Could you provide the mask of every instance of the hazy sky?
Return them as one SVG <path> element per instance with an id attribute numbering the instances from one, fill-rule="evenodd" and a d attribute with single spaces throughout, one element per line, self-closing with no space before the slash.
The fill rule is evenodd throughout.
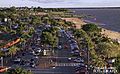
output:
<path id="1" fill-rule="evenodd" d="M 51 7 L 53 8 L 58 7 L 120 7 L 120 0 L 0 0 L 0 7 L 4 7 L 17 6 L 30 6 L 28 7 L 34 6 L 38 6 L 47 8 L 46 7 L 52 8 Z"/>

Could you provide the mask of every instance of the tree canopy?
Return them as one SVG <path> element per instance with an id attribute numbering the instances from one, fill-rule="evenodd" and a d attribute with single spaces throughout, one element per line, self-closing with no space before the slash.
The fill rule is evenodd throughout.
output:
<path id="1" fill-rule="evenodd" d="M 31 74 L 33 73 L 22 68 L 17 68 L 15 69 L 11 69 L 4 73 L 5 74 Z"/>
<path id="2" fill-rule="evenodd" d="M 100 31 L 100 27 L 99 29 L 98 26 L 94 24 L 90 23 L 88 24 L 86 24 L 82 26 L 82 29 L 85 31 L 89 32 L 93 32 L 98 31 L 96 32 Z"/>

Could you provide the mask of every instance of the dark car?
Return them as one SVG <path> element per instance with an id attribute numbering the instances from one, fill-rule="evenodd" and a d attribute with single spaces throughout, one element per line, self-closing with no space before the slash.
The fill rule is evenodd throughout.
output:
<path id="1" fill-rule="evenodd" d="M 33 62 L 32 62 L 28 65 L 31 65 L 29 66 L 35 68 L 36 66 L 37 65 Z"/>

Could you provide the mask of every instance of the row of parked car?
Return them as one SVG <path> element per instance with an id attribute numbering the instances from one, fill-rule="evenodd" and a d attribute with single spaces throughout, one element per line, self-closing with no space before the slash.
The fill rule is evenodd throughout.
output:
<path id="1" fill-rule="evenodd" d="M 37 42 L 40 40 L 40 31 L 42 31 L 38 28 L 37 28 L 35 33 L 32 39 L 34 41 L 29 42 L 29 45 L 28 49 L 30 49 L 22 52 L 21 51 L 21 55 L 16 56 L 13 60 L 13 63 L 16 64 L 20 65 L 21 66 L 30 67 L 34 68 L 38 65 L 37 64 L 38 59 L 42 52 L 42 50 Z M 29 58 L 29 59 L 28 60 L 28 58 Z"/>
<path id="2" fill-rule="evenodd" d="M 38 52 L 32 51 L 28 52 L 30 53 L 24 52 L 22 52 L 21 56 L 17 56 L 13 59 L 13 63 L 18 65 L 26 67 L 30 67 L 35 68 L 37 65 L 37 61 L 39 57 L 39 53 L 41 52 L 36 51 Z M 28 57 L 28 58 L 27 59 L 27 57 Z"/>
<path id="3" fill-rule="evenodd" d="M 76 72 L 76 74 L 86 74 L 87 70 L 87 66 L 85 64 L 84 58 L 82 56 L 80 52 L 81 52 L 79 49 L 79 47 L 76 40 L 75 41 L 74 36 L 71 36 L 73 35 L 69 32 L 65 32 L 66 35 L 68 39 L 68 43 L 70 44 L 71 51 L 71 55 L 76 58 L 71 59 L 73 58 L 70 58 L 68 59 L 76 63 L 80 63 L 80 65 L 74 67 L 74 68 Z"/>

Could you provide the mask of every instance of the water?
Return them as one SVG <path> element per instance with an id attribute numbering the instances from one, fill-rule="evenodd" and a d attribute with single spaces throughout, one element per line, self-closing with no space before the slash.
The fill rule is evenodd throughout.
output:
<path id="1" fill-rule="evenodd" d="M 93 22 L 101 23 L 101 25 L 100 26 L 105 28 L 111 30 L 115 31 L 120 32 L 120 9 L 71 9 L 76 12 L 73 12 L 78 15 L 88 15 L 93 17 L 91 18 L 86 18 L 84 19 L 89 20 Z"/>

